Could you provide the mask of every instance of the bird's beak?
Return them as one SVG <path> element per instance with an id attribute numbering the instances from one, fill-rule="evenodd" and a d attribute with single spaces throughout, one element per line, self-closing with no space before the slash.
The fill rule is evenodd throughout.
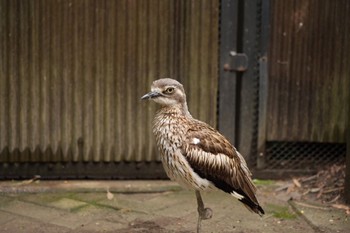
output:
<path id="1" fill-rule="evenodd" d="M 141 100 L 143 100 L 155 98 L 160 96 L 161 95 L 160 93 L 155 91 L 152 91 L 148 93 L 141 97 Z"/>

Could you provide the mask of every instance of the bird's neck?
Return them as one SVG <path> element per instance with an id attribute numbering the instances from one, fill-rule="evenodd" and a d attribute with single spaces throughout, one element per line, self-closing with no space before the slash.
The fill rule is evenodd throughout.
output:
<path id="1" fill-rule="evenodd" d="M 188 109 L 187 103 L 186 102 L 184 103 L 168 106 L 162 106 L 162 108 L 160 110 L 161 112 L 166 113 L 176 113 L 184 116 L 191 119 L 193 118 Z"/>

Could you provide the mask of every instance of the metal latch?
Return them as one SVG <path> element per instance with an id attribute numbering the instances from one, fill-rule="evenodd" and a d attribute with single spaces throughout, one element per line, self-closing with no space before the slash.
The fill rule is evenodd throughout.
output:
<path id="1" fill-rule="evenodd" d="M 230 71 L 243 72 L 247 70 L 248 66 L 248 58 L 246 54 L 242 53 L 238 53 L 234 51 L 231 51 L 230 54 L 230 59 L 229 63 L 224 64 L 224 67 L 223 67 L 225 71 Z"/>

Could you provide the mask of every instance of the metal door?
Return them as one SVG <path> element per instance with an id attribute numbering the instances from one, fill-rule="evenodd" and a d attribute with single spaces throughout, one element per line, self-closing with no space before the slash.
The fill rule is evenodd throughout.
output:
<path id="1" fill-rule="evenodd" d="M 346 103 L 349 99 L 350 48 L 349 41 L 350 32 L 347 24 L 341 23 L 345 19 L 350 22 L 349 1 L 310 1 L 298 0 L 288 1 L 268 0 L 246 1 L 232 0 L 221 3 L 219 105 L 219 128 L 244 155 L 252 168 L 256 169 L 255 175 L 273 177 L 287 173 L 313 172 L 318 166 L 344 160 L 345 156 L 346 122 L 349 115 Z"/>

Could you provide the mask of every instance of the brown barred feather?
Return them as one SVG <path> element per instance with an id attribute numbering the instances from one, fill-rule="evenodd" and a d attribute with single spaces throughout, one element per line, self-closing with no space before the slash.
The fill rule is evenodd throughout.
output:
<path id="1" fill-rule="evenodd" d="M 255 196 L 256 188 L 251 179 L 251 174 L 247 167 L 245 160 L 229 142 L 226 138 L 217 131 L 205 123 L 198 121 L 193 121 L 186 134 L 186 143 L 183 144 L 182 152 L 188 160 L 190 164 L 198 169 L 205 175 L 209 174 L 214 177 L 225 182 L 237 190 L 242 190 L 245 195 L 252 201 L 257 204 L 259 204 Z M 193 138 L 199 139 L 201 143 L 195 144 L 191 143 Z"/>

